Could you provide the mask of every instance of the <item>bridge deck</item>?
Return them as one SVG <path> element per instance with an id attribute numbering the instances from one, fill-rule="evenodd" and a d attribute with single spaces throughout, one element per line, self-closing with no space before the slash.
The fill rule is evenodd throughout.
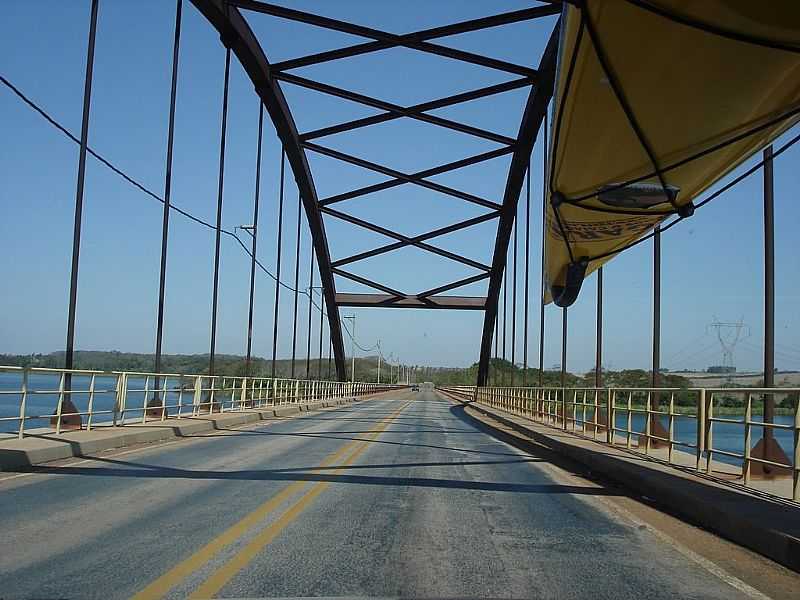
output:
<path id="1" fill-rule="evenodd" d="M 609 507 L 619 490 L 574 477 L 538 457 L 527 455 L 488 435 L 459 408 L 425 391 L 400 393 L 363 403 L 267 424 L 252 424 L 157 447 L 119 451 L 91 459 L 37 467 L 34 472 L 0 482 L 3 504 L 0 527 L 15 551 L 0 553 L 0 590 L 12 597 L 85 597 L 97 598 L 214 596 L 405 596 L 674 598 L 679 597 L 729 598 L 750 597 L 714 576 L 678 548 Z"/>

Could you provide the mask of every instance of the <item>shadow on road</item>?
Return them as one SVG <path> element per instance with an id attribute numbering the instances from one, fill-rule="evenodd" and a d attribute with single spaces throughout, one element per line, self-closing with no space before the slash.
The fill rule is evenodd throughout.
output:
<path id="1" fill-rule="evenodd" d="M 31 472 L 59 475 L 130 478 L 247 481 L 319 482 L 408 487 L 453 489 L 538 494 L 614 495 L 615 492 L 600 488 L 554 484 L 529 484 L 505 482 L 488 482 L 438 478 L 414 477 L 399 477 L 322 473 L 319 467 L 274 470 L 262 469 L 231 471 L 190 470 L 96 457 L 94 461 L 117 466 L 101 467 L 51 467 L 41 466 L 30 468 Z M 357 465 L 362 469 L 374 469 L 408 467 L 483 465 L 534 462 L 528 459 L 518 458 L 517 460 L 501 461 L 473 461 L 449 463 L 414 463 L 383 465 Z M 351 470 L 352 466 L 340 467 L 329 467 L 325 470 Z"/>

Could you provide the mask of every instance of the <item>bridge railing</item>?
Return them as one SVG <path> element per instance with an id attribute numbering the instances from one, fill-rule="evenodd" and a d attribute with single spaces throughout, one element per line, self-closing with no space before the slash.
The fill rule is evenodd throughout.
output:
<path id="1" fill-rule="evenodd" d="M 715 478 L 757 489 L 772 495 L 800 502 L 800 388 L 584 388 L 452 386 L 441 389 L 459 398 L 517 415 L 677 466 L 704 473 Z M 770 422 L 765 422 L 762 414 L 765 399 L 770 397 L 780 411 Z M 753 485 L 757 473 L 759 485 Z"/>
<path id="2" fill-rule="evenodd" d="M 240 376 L 116 371 L 0 366 L 0 435 L 15 435 L 21 440 L 26 434 L 61 433 L 68 430 L 118 426 L 225 412 L 250 410 L 275 406 L 308 404 L 316 401 L 347 398 L 376 393 L 403 386 L 362 382 L 347 382 Z"/>

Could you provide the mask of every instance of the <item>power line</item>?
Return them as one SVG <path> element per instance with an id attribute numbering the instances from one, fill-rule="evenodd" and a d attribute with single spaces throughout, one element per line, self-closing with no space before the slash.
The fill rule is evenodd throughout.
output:
<path id="1" fill-rule="evenodd" d="M 231 231 L 219 226 L 219 232 L 236 241 L 244 253 L 253 260 L 260 270 L 269 276 L 277 284 L 290 291 L 305 295 L 313 306 L 321 310 L 320 305 L 315 302 L 311 291 L 296 288 L 278 279 L 247 247 L 238 235 L 235 229 Z M 68 138 L 76 144 L 80 144 L 80 140 L 46 111 L 31 99 L 5 77 L 0 74 L 0 81 L 27 105 Z M 162 204 L 166 204 L 165 199 L 126 173 L 106 158 L 88 146 L 87 152 L 117 175 L 134 187 Z M 169 208 L 198 224 L 214 231 L 218 230 L 217 226 L 196 216 L 170 202 Z M 380 347 L 378 342 L 371 347 L 366 348 L 361 345 L 343 323 L 345 331 L 357 347 L 364 352 L 370 352 Z M 323 311 L 324 319 L 328 318 Z"/>
<path id="2" fill-rule="evenodd" d="M 26 104 L 76 144 L 80 144 L 80 140 L 31 99 L 5 77 L 0 74 L 0 81 Z M 108 168 L 127 182 L 145 194 L 165 205 L 165 199 L 129 175 L 91 148 L 87 146 L 87 152 Z M 216 232 L 217 227 L 213 224 L 198 217 L 170 202 L 169 209 L 173 210 L 194 222 Z M 235 239 L 247 255 L 253 259 L 252 254 L 235 232 L 220 227 L 220 233 Z M 257 258 L 255 263 L 271 278 L 285 288 L 295 292 L 293 287 L 277 279 Z M 299 293 L 308 294 L 304 291 L 300 290 Z"/>
<path id="3" fill-rule="evenodd" d="M 710 351 L 717 345 L 717 341 L 712 341 L 711 343 L 687 355 L 680 359 L 682 362 L 687 363 L 696 359 L 701 356 L 705 356 L 706 353 Z M 673 363 L 677 361 L 675 361 L 669 361 Z"/>
<path id="4" fill-rule="evenodd" d="M 667 355 L 664 359 L 665 362 L 675 362 L 682 355 L 693 350 L 699 342 L 700 342 L 709 335 L 705 333 L 690 341 L 680 348 Z"/>

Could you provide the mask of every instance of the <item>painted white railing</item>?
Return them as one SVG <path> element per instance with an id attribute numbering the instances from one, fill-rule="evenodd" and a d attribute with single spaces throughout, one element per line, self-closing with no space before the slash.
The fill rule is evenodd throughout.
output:
<path id="1" fill-rule="evenodd" d="M 256 377 L 237 377 L 221 375 L 194 375 L 122 371 L 74 370 L 0 366 L 0 432 L 13 433 L 22 439 L 30 422 L 48 426 L 57 434 L 68 429 L 91 429 L 101 423 L 114 426 L 232 411 L 248 410 L 271 406 L 306 404 L 322 400 L 355 397 L 405 386 L 359 382 L 347 382 Z"/>

